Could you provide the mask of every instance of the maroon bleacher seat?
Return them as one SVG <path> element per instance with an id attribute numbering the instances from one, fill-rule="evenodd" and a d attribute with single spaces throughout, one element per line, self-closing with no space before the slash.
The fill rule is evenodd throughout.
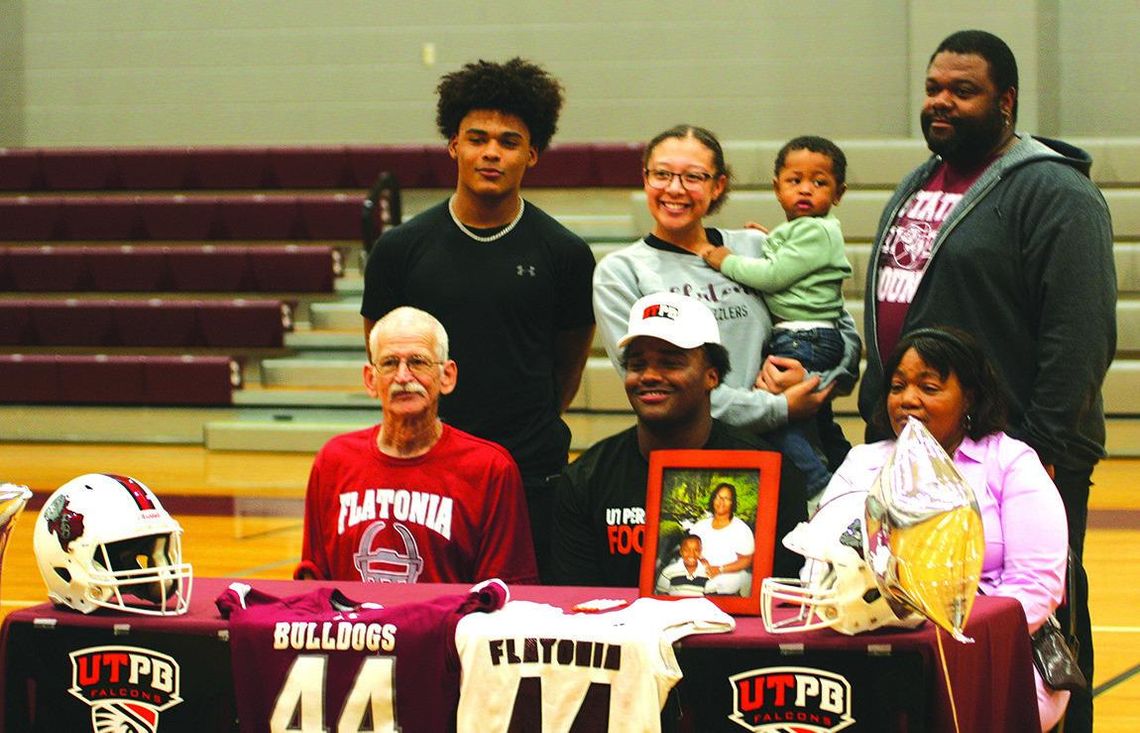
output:
<path id="1" fill-rule="evenodd" d="M 232 403 L 232 390 L 240 386 L 240 367 L 235 360 L 227 356 L 187 356 L 151 356 L 144 362 L 145 395 L 147 404 L 192 405 L 227 405 Z"/>
<path id="2" fill-rule="evenodd" d="M 92 246 L 83 248 L 84 259 L 93 290 L 103 292 L 155 292 L 170 289 L 165 246 L 149 246 L 121 245 L 117 246 Z"/>
<path id="3" fill-rule="evenodd" d="M 283 347 L 285 330 L 292 330 L 292 309 L 288 304 L 277 300 L 254 300 L 237 299 L 224 301 L 199 301 L 198 321 L 206 346 L 223 348 L 242 347 Z"/>
<path id="4" fill-rule="evenodd" d="M 30 318 L 35 344 L 45 346 L 103 346 L 115 344 L 115 326 L 112 313 L 113 301 L 101 300 L 62 299 L 58 300 L 28 300 L 27 307 Z"/>
<path id="5" fill-rule="evenodd" d="M 121 241 L 139 238 L 142 232 L 141 224 L 136 197 L 127 195 L 120 196 L 71 196 L 62 198 L 61 215 L 63 220 L 61 238 L 72 240 L 96 240 L 100 241 L 115 240 Z"/>
<path id="6" fill-rule="evenodd" d="M 595 185 L 592 180 L 596 176 L 593 167 L 593 147 L 587 144 L 564 144 L 550 147 L 539 155 L 538 163 L 525 174 L 525 185 L 529 187 L 577 187 Z"/>
<path id="7" fill-rule="evenodd" d="M 248 279 L 248 248 L 240 246 L 199 245 L 195 246 L 171 246 L 165 251 L 174 291 L 181 292 L 238 292 L 251 290 L 251 285 Z"/>
<path id="8" fill-rule="evenodd" d="M 92 148 L 43 148 L 40 152 L 40 164 L 45 190 L 62 191 L 93 191 L 119 188 L 114 160 L 117 150 L 113 148 L 94 147 Z"/>
<path id="9" fill-rule="evenodd" d="M 90 347 L 262 348 L 283 346 L 283 332 L 292 329 L 292 305 L 278 300 L 247 300 L 243 299 L 203 300 L 153 299 L 147 301 L 106 299 L 0 299 L 0 314 L 5 320 L 0 329 L 0 344 L 11 346 Z"/>
<path id="10" fill-rule="evenodd" d="M 44 355 L 8 354 L 0 356 L 0 403 L 47 403 L 60 401 L 59 378 L 55 356 Z"/>
<path id="11" fill-rule="evenodd" d="M 604 187 L 633 187 L 640 188 L 642 184 L 642 157 L 644 145 L 640 143 L 606 143 L 594 145 L 593 155 L 595 174 L 595 180 L 592 185 Z"/>
<path id="12" fill-rule="evenodd" d="M 126 347 L 178 347 L 189 348 L 203 345 L 203 339 L 198 326 L 198 301 L 158 299 L 151 299 L 143 301 L 119 301 L 111 308 L 117 342 Z"/>
<path id="13" fill-rule="evenodd" d="M 322 195 L 314 194 L 298 196 L 297 201 L 302 227 L 302 231 L 306 238 L 314 240 L 359 240 L 361 224 L 360 220 L 363 195 L 342 194 Z"/>
<path id="14" fill-rule="evenodd" d="M 264 147 L 199 147 L 190 149 L 190 164 L 187 176 L 187 188 L 212 189 L 255 189 L 268 187 L 268 149 Z"/>
<path id="15" fill-rule="evenodd" d="M 232 390 L 240 385 L 240 371 L 235 361 L 229 356 L 172 356 L 44 355 L 0 355 L 0 403 L 29 404 L 220 405 L 232 405 Z"/>
<path id="16" fill-rule="evenodd" d="M 60 198 L 55 196 L 20 196 L 11 198 L 0 198 L 0 240 L 11 240 L 42 241 L 60 238 L 61 212 L 62 204 Z"/>
<path id="17" fill-rule="evenodd" d="M 294 239 L 300 237 L 301 228 L 297 197 L 289 195 L 268 196 L 261 194 L 239 194 L 218 196 L 218 220 L 220 224 L 220 238 L 257 240 L 274 239 Z"/>
<path id="18" fill-rule="evenodd" d="M 270 183 L 278 187 L 296 189 L 346 188 L 355 186 L 355 174 L 349 166 L 348 156 L 344 147 L 327 146 L 271 147 L 268 158 L 269 174 Z"/>
<path id="19" fill-rule="evenodd" d="M 83 248 L 78 246 L 62 246 L 44 245 L 16 247 L 9 248 L 8 265 L 13 290 L 28 292 L 70 292 L 88 290 L 91 285 Z"/>
<path id="20" fill-rule="evenodd" d="M 0 292 L 5 292 L 13 290 L 10 272 L 9 257 L 9 247 L 0 247 Z"/>
<path id="21" fill-rule="evenodd" d="M 326 246 L 274 245 L 250 247 L 248 254 L 249 263 L 255 290 L 261 292 L 334 292 L 335 249 Z"/>
<path id="22" fill-rule="evenodd" d="M 185 188 L 188 182 L 188 173 L 191 160 L 188 147 L 141 147 L 120 149 L 115 152 L 114 162 L 122 188 L 129 190 L 175 190 Z"/>
<path id="23" fill-rule="evenodd" d="M 150 240 L 189 240 L 200 241 L 215 238 L 217 226 L 217 199 L 213 196 L 188 196 L 176 194 L 172 195 L 146 195 L 137 197 L 137 203 L 142 233 Z"/>
<path id="24" fill-rule="evenodd" d="M 27 300 L 21 299 L 2 299 L 0 303 L 0 345 L 7 346 L 23 346 L 32 344 L 34 340 Z"/>
<path id="25" fill-rule="evenodd" d="M 433 146 L 426 150 L 425 156 L 428 180 L 431 187 L 454 189 L 456 185 L 457 175 L 457 163 L 449 155 L 446 147 L 439 147 Z M 401 182 L 403 189 L 408 187 Z"/>
<path id="26" fill-rule="evenodd" d="M 61 355 L 56 357 L 59 377 L 59 401 L 63 403 L 85 403 L 133 405 L 146 403 L 144 372 L 145 357 L 135 355 L 113 356 L 101 355 Z"/>
<path id="27" fill-rule="evenodd" d="M 40 166 L 39 151 L 35 149 L 23 148 L 6 148 L 0 147 L 0 190 L 9 191 L 32 191 L 41 189 L 43 185 Z"/>
<path id="28" fill-rule="evenodd" d="M 366 189 L 371 187 L 381 173 L 386 171 L 394 175 L 400 185 L 405 188 L 432 187 L 440 186 L 434 178 L 434 172 L 427 164 L 427 148 L 421 145 L 381 146 L 346 146 L 350 169 L 354 172 L 355 186 Z"/>

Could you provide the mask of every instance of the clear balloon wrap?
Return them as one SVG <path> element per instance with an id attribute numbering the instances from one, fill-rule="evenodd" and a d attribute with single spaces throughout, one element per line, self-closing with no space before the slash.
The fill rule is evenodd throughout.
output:
<path id="1" fill-rule="evenodd" d="M 921 422 L 911 417 L 898 437 L 894 451 L 871 486 L 865 503 L 864 544 L 866 558 L 885 597 L 926 617 L 962 642 L 973 642 L 963 634 L 977 591 L 985 549 L 982 517 L 973 491 L 955 467 L 952 460 Z"/>
<path id="2" fill-rule="evenodd" d="M 8 483 L 1 483 L 0 488 L 0 557 L 1 559 L 9 537 L 17 519 L 32 495 L 31 491 L 25 486 Z"/>
<path id="3" fill-rule="evenodd" d="M 32 496 L 32 492 L 25 486 L 8 483 L 1 483 L 0 488 L 0 564 L 3 558 L 8 541 L 16 522 L 27 502 Z"/>

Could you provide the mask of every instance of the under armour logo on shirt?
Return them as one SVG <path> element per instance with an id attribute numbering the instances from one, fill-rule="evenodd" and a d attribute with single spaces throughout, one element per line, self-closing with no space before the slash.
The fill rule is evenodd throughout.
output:
<path id="1" fill-rule="evenodd" d="M 518 276 L 528 275 L 532 277 L 536 276 L 535 266 L 531 265 L 530 266 L 526 266 L 519 264 L 521 265 L 517 265 L 517 272 Z"/>

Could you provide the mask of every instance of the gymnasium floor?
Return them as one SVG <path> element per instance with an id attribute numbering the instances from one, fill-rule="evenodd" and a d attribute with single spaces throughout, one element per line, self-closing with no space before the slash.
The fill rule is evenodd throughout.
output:
<path id="1" fill-rule="evenodd" d="M 302 502 L 311 456 L 306 454 L 210 452 L 199 446 L 157 446 L 81 444 L 0 444 L 0 480 L 30 485 L 40 501 L 62 482 L 82 473 L 100 471 L 131 475 L 152 487 L 185 529 L 184 552 L 198 576 L 227 576 L 249 578 L 288 578 L 300 552 Z M 1132 490 L 1140 470 L 1140 460 L 1117 459 L 1103 462 L 1095 473 L 1085 558 L 1090 577 L 1094 634 L 1097 652 L 1096 699 L 1096 730 L 1100 733 L 1131 733 L 1140 729 L 1140 580 L 1140 499 Z M 32 530 L 37 510 L 27 510 L 18 522 L 4 558 L 0 600 L 0 615 L 47 600 L 32 555 Z"/>

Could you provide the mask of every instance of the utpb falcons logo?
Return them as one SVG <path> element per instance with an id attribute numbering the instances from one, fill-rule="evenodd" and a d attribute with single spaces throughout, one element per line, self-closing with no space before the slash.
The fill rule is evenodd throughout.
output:
<path id="1" fill-rule="evenodd" d="M 155 733 L 159 726 L 159 713 L 182 702 L 180 695 L 180 667 L 172 657 L 147 649 L 125 646 L 101 646 L 76 650 L 69 654 L 73 670 L 73 680 L 68 692 L 92 707 L 92 724 L 94 733 Z"/>
<path id="2" fill-rule="evenodd" d="M 643 310 L 642 319 L 645 320 L 656 317 L 664 318 L 670 320 L 677 320 L 678 316 L 678 309 L 672 305 L 663 303 L 650 305 Z"/>
<path id="3" fill-rule="evenodd" d="M 831 733 L 854 725 L 855 721 L 851 716 L 851 687 L 846 678 L 828 671 L 810 668 L 789 666 L 757 669 L 737 674 L 727 678 L 733 689 L 734 700 L 733 713 L 727 717 L 748 731 L 775 733 Z"/>

